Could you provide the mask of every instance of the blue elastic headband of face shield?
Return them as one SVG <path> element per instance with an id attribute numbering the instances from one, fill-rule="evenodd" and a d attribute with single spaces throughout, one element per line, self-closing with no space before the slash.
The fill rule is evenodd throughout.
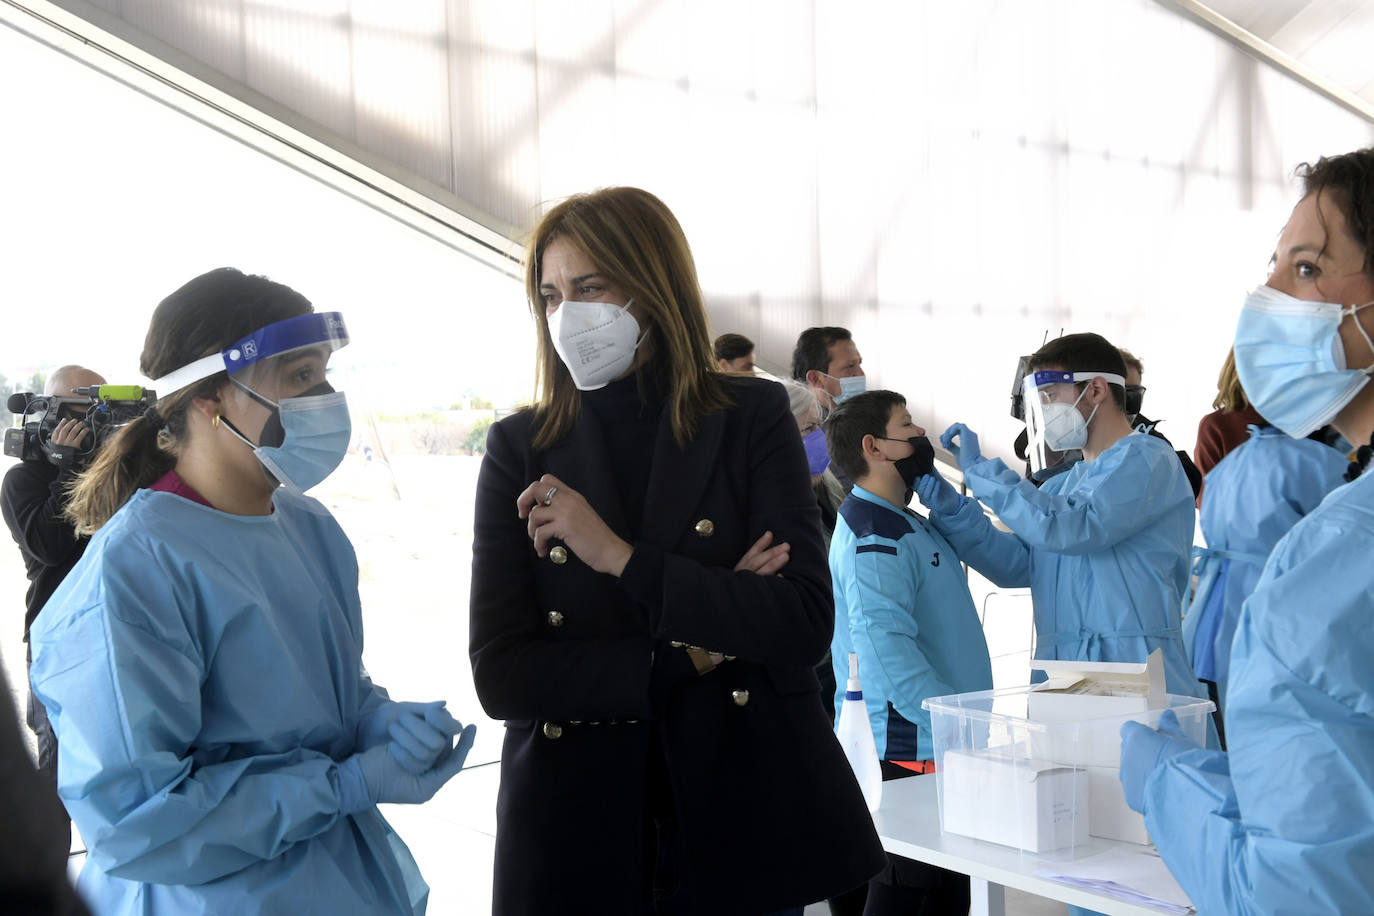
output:
<path id="1" fill-rule="evenodd" d="M 1086 371 L 1071 372 L 1052 370 L 1041 370 L 1028 375 L 1024 381 L 1029 383 L 1029 388 L 1038 389 L 1047 385 L 1073 383 L 1088 381 L 1098 377 L 1102 378 L 1110 384 L 1125 386 L 1125 381 L 1123 377 L 1114 373 Z"/>
<path id="2" fill-rule="evenodd" d="M 304 347 L 326 345 L 332 351 L 347 345 L 350 339 L 340 312 L 322 312 L 293 317 L 270 324 L 237 341 L 218 353 L 201 358 L 152 382 L 153 389 L 161 398 L 222 371 L 232 374 L 240 372 L 258 362 Z"/>

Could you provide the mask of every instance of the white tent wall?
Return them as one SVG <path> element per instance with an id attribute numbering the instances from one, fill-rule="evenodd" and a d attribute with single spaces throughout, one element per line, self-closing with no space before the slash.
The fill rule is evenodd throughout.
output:
<path id="1" fill-rule="evenodd" d="M 873 384 L 905 391 L 919 420 L 936 432 L 957 418 L 982 431 L 986 450 L 1008 456 L 1017 427 L 1006 411 L 1016 358 L 1060 331 L 1096 330 L 1146 360 L 1146 410 L 1182 448 L 1191 448 L 1197 419 L 1207 411 L 1243 293 L 1264 276 L 1267 257 L 1296 192 L 1288 176 L 1297 162 L 1371 143 L 1370 122 L 1154 0 L 809 0 L 295 0 L 60 0 L 56 5 L 508 237 L 530 226 L 544 202 L 604 184 L 636 183 L 661 195 L 680 217 L 692 242 L 716 332 L 737 331 L 757 340 L 762 366 L 784 374 L 797 332 L 813 324 L 839 324 L 854 330 Z"/>

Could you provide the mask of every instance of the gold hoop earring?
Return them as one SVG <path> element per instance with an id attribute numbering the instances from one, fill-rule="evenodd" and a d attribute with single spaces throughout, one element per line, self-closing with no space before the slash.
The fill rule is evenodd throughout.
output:
<path id="1" fill-rule="evenodd" d="M 221 415 L 217 414 L 212 417 L 212 429 L 217 429 L 220 425 L 221 419 Z"/>

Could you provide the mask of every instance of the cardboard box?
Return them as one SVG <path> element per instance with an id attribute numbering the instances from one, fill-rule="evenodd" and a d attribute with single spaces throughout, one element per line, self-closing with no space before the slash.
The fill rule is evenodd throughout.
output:
<path id="1" fill-rule="evenodd" d="M 1126 802 L 1119 776 L 1119 766 L 1086 766 L 1086 771 L 1090 788 L 1090 807 L 1088 830 L 1092 835 L 1145 845 L 1151 842 L 1143 816 L 1131 809 Z"/>
<path id="2" fill-rule="evenodd" d="M 1047 852 L 1088 842 L 1089 779 L 1086 770 L 1018 757 L 1006 748 L 977 750 L 949 750 L 944 754 L 940 772 L 942 830 L 1033 852 Z"/>
<path id="3" fill-rule="evenodd" d="M 1088 820 L 1091 835 L 1142 844 L 1150 842 L 1142 816 L 1128 808 L 1119 781 L 1121 724 L 1130 718 L 1149 723 L 1170 703 L 1164 681 L 1162 651 L 1154 650 L 1145 663 L 1100 663 L 1077 661 L 1037 661 L 1032 664 L 1049 675 L 1049 680 L 1033 686 L 1027 698 L 1027 717 L 1031 721 L 1059 726 L 1034 735 L 1031 756 L 1049 762 L 1086 768 L 1092 788 Z"/>

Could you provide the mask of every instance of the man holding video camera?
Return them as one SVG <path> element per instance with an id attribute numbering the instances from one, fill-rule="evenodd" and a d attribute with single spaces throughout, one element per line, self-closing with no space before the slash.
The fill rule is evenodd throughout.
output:
<path id="1" fill-rule="evenodd" d="M 69 488 L 86 463 L 71 457 L 80 453 L 90 434 L 83 416 L 67 415 L 58 419 L 49 436 L 40 430 L 39 436 L 58 448 L 23 449 L 24 458 L 9 469 L 0 488 L 0 509 L 24 559 L 29 582 L 24 623 L 24 641 L 28 640 L 29 628 L 45 603 L 82 555 L 88 539 L 76 535 L 73 525 L 63 517 Z M 57 743 L 45 710 L 29 690 L 27 720 L 37 739 L 40 770 L 56 791 Z M 96 373 L 81 366 L 69 365 L 55 370 L 46 384 L 45 395 L 54 398 L 81 398 L 76 389 L 102 385 L 106 381 Z M 60 464 L 51 456 L 64 453 L 67 457 Z"/>

